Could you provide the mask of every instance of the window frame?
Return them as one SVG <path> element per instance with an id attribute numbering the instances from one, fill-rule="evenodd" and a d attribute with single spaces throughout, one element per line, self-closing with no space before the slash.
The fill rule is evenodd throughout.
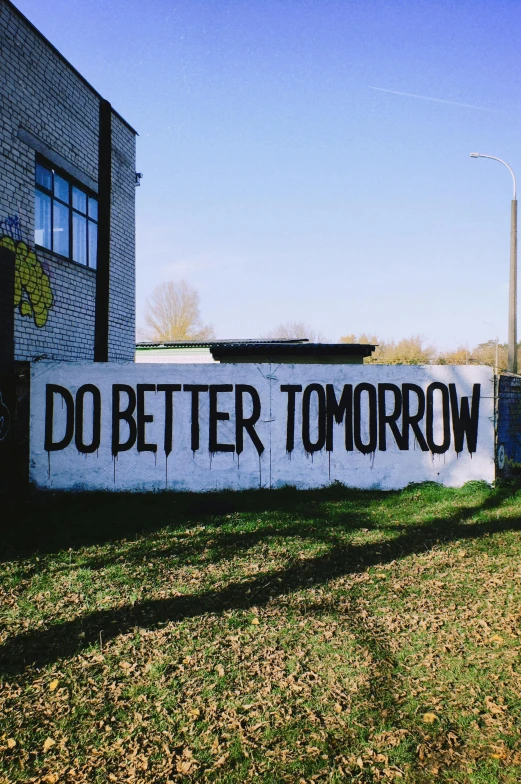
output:
<path id="1" fill-rule="evenodd" d="M 36 190 L 50 198 L 50 240 L 51 248 L 37 244 L 35 238 L 35 247 L 40 248 L 81 267 L 96 272 L 98 256 L 99 218 L 99 199 L 97 194 L 60 167 L 56 166 L 43 156 L 37 154 L 35 158 L 34 191 L 36 201 Z M 68 255 L 60 254 L 54 247 L 54 205 L 55 201 L 68 209 Z M 74 250 L 73 217 L 74 213 L 85 219 L 85 263 L 77 261 L 73 257 Z M 55 175 L 67 182 L 69 189 L 69 202 L 65 202 L 54 193 Z M 90 222 L 96 225 L 96 266 L 89 265 L 90 251 L 90 235 L 89 226 Z M 40 166 L 51 173 L 52 180 L 50 190 L 36 181 L 36 166 Z M 86 208 L 85 214 L 73 206 L 73 187 L 85 194 Z M 94 199 L 96 203 L 96 218 L 90 217 L 89 204 L 89 199 Z"/>

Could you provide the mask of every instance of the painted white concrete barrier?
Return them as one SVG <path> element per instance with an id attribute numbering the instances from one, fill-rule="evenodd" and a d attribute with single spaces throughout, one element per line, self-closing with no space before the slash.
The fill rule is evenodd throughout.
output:
<path id="1" fill-rule="evenodd" d="M 30 450 L 31 480 L 41 488 L 108 490 L 206 490 L 280 487 L 286 484 L 308 489 L 339 482 L 351 487 L 395 489 L 426 479 L 457 487 L 470 480 L 494 481 L 493 378 L 491 368 L 470 366 L 299 365 L 239 364 L 191 365 L 113 365 L 39 362 L 32 365 Z"/>

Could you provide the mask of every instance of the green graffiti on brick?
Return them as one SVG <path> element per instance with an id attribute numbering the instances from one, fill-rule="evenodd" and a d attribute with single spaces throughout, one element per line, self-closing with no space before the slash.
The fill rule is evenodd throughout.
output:
<path id="1" fill-rule="evenodd" d="M 19 309 L 20 314 L 25 317 L 32 317 L 36 326 L 40 328 L 45 326 L 54 300 L 49 277 L 37 257 L 35 252 L 29 249 L 24 241 L 17 241 L 9 236 L 3 236 L 0 240 L 0 246 L 12 251 L 15 255 L 14 307 Z"/>

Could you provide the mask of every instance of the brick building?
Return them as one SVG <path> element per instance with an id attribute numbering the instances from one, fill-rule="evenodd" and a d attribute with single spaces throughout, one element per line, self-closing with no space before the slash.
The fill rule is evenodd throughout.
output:
<path id="1" fill-rule="evenodd" d="M 135 346 L 135 131 L 8 0 L 0 0 L 0 362 L 4 365 L 15 360 L 29 361 L 42 358 L 61 360 L 133 361 Z"/>

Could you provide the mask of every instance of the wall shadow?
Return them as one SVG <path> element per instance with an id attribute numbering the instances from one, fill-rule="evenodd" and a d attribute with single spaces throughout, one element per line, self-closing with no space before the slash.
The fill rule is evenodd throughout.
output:
<path id="1" fill-rule="evenodd" d="M 216 526 L 229 521 L 227 515 L 276 513 L 291 520 L 314 520 L 318 525 L 326 523 L 329 529 L 339 526 L 375 528 L 380 526 L 366 509 L 371 502 L 399 503 L 412 497 L 417 491 L 417 486 L 412 485 L 401 491 L 373 491 L 353 489 L 337 484 L 318 490 L 299 490 L 289 487 L 276 490 L 229 491 L 210 493 L 79 493 L 39 491 L 30 490 L 23 495 L 6 494 L 1 498 L 2 512 L 0 516 L 0 562 L 26 558 L 34 554 L 50 554 L 69 549 L 117 542 L 156 532 L 166 527 L 173 532 L 203 524 Z M 488 498 L 482 509 L 501 503 L 521 487 L 521 483 L 505 482 L 492 489 L 487 487 Z M 287 529 L 282 522 L 272 529 L 273 533 L 280 536 L 282 526 L 287 536 L 299 535 L 298 526 L 289 525 Z M 431 485 L 434 498 L 447 490 L 436 483 L 425 483 L 421 487 Z M 255 534 L 244 533 L 242 539 L 252 545 L 260 538 Z M 338 512 L 328 504 L 348 504 L 348 509 Z M 234 533 L 232 543 L 236 547 L 238 539 Z M 268 528 L 259 537 L 268 536 Z M 313 535 L 318 538 L 321 532 L 317 531 Z M 223 552 L 230 549 L 224 544 Z"/>
<path id="2" fill-rule="evenodd" d="M 172 530 L 190 527 L 207 521 L 215 525 L 225 521 L 228 514 L 274 512 L 309 518 L 313 510 L 317 520 L 325 515 L 317 508 L 328 502 L 350 501 L 355 504 L 366 503 L 377 498 L 385 499 L 404 491 L 389 492 L 353 490 L 337 485 L 325 489 L 304 491 L 289 487 L 278 490 L 227 491 L 216 493 L 77 493 L 29 491 L 24 497 L 9 495 L 2 498 L 2 538 L 0 546 L 0 561 L 24 558 L 34 553 L 51 553 L 70 548 L 115 542 L 121 539 L 157 531 L 167 526 Z"/>
<path id="3" fill-rule="evenodd" d="M 307 560 L 300 560 L 277 570 L 257 574 L 249 580 L 233 582 L 223 588 L 188 595 L 146 600 L 116 608 L 85 613 L 77 618 L 21 633 L 8 639 L 0 649 L 0 665 L 10 673 L 20 672 L 28 665 L 42 666 L 73 655 L 99 641 L 100 631 L 105 642 L 136 627 L 153 629 L 163 624 L 207 613 L 219 614 L 229 610 L 246 610 L 254 606 L 262 606 L 277 596 L 323 584 L 332 579 L 364 571 L 368 567 L 385 564 L 428 550 L 441 542 L 471 540 L 501 531 L 521 529 L 521 517 L 468 523 L 480 511 L 496 509 L 512 492 L 511 486 L 496 490 L 480 505 L 458 510 L 432 522 L 408 526 L 392 539 L 385 542 L 357 544 L 334 542 L 328 552 Z M 256 496 L 256 505 L 279 508 L 283 495 L 261 493 Z M 235 500 L 238 506 L 248 509 L 255 499 L 246 495 Z M 368 499 L 365 495 L 343 489 L 343 499 L 349 491 L 349 498 Z M 350 524 L 355 526 L 365 519 L 362 506 L 359 519 L 354 515 Z M 324 502 L 324 492 L 319 496 L 310 492 L 307 501 L 317 498 Z M 376 494 L 377 498 L 389 494 Z"/>

